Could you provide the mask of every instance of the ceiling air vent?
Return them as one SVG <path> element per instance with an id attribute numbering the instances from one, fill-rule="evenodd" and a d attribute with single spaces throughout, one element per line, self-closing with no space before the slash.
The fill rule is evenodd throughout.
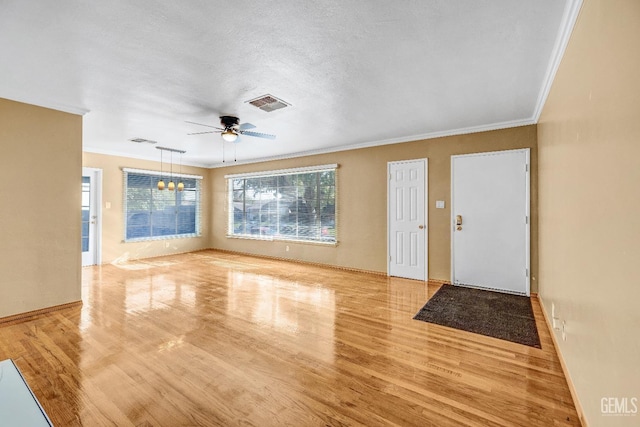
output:
<path id="1" fill-rule="evenodd" d="M 252 100 L 246 101 L 252 105 L 264 111 L 269 112 L 280 109 L 290 106 L 291 105 L 271 95 L 267 94 L 259 97 Z"/>
<path id="2" fill-rule="evenodd" d="M 149 140 L 142 138 L 132 138 L 128 141 L 139 143 L 143 143 L 156 144 L 157 142 L 158 141 Z"/>

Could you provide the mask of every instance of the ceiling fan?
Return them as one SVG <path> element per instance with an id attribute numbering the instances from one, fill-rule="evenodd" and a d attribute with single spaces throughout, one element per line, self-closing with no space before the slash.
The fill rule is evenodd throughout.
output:
<path id="1" fill-rule="evenodd" d="M 256 126 L 250 123 L 245 123 L 239 124 L 239 118 L 232 116 L 220 116 L 220 122 L 223 127 L 213 126 L 210 125 L 186 121 L 186 123 L 209 127 L 217 130 L 211 131 L 188 133 L 188 135 L 195 135 L 213 133 L 220 133 L 224 141 L 231 142 L 236 142 L 240 134 L 243 135 L 268 139 L 276 139 L 275 135 L 273 135 L 257 132 L 249 131 L 249 129 L 254 129 Z"/>

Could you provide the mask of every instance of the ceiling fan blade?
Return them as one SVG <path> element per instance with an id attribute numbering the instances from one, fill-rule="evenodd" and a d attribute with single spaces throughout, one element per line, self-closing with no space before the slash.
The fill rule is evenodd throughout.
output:
<path id="1" fill-rule="evenodd" d="M 277 136 L 263 133 L 249 131 L 245 131 L 239 130 L 238 133 L 244 135 L 262 138 L 269 139 L 275 139 L 276 137 Z"/>
<path id="2" fill-rule="evenodd" d="M 245 130 L 252 129 L 256 128 L 256 126 L 250 123 L 243 123 L 238 126 L 238 130 Z"/>
<path id="3" fill-rule="evenodd" d="M 203 132 L 189 133 L 186 135 L 194 135 L 207 134 L 216 133 L 220 133 L 220 131 L 207 131 Z"/>
<path id="4" fill-rule="evenodd" d="M 197 125 L 202 126 L 208 127 L 221 130 L 225 130 L 224 129 L 217 126 L 215 126 L 204 124 L 189 121 L 185 121 L 186 123 L 193 124 Z"/>

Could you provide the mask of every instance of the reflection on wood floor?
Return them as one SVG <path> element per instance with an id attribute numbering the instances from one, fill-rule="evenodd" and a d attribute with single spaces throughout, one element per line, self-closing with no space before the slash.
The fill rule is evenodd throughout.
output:
<path id="1" fill-rule="evenodd" d="M 532 301 L 543 348 L 537 349 L 411 319 L 441 285 L 207 251 L 122 264 L 83 268 L 83 306 L 56 311 L 21 323 L 0 325 L 0 359 L 13 358 L 56 426 L 147 426 L 218 425 L 295 426 L 353 425 L 514 426 L 580 425 L 538 303 Z"/>

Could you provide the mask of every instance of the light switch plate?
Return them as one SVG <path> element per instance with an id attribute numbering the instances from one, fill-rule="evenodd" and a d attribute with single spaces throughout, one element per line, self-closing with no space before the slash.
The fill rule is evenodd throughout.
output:
<path id="1" fill-rule="evenodd" d="M 445 201 L 441 200 L 437 200 L 439 201 L 436 201 L 436 208 L 440 209 L 444 209 L 445 207 Z"/>

